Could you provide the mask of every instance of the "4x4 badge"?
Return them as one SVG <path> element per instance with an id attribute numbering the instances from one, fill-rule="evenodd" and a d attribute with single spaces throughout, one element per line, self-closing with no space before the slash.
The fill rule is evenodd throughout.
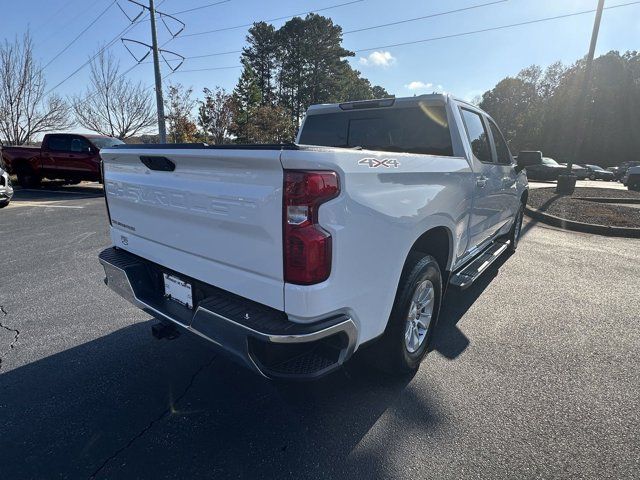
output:
<path id="1" fill-rule="evenodd" d="M 360 165 L 366 165 L 370 168 L 376 168 L 380 167 L 391 168 L 397 168 L 401 165 L 397 160 L 392 158 L 380 159 L 375 158 L 371 157 L 361 159 L 358 163 Z"/>

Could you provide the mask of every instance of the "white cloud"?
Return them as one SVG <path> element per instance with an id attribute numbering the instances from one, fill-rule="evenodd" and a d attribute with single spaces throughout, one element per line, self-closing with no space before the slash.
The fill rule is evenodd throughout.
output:
<path id="1" fill-rule="evenodd" d="M 371 66 L 387 68 L 396 63 L 396 58 L 392 56 L 391 52 L 385 51 L 375 51 L 366 57 L 362 57 L 359 59 L 359 63 L 364 66 Z"/>
<path id="2" fill-rule="evenodd" d="M 432 89 L 433 85 L 433 83 L 427 83 L 420 81 L 413 81 L 408 84 L 404 86 L 411 91 L 420 91 L 430 89 Z"/>
<path id="3" fill-rule="evenodd" d="M 404 85 L 406 89 L 416 94 L 433 93 L 447 93 L 441 84 L 435 85 L 430 82 L 417 81 L 413 81 Z"/>

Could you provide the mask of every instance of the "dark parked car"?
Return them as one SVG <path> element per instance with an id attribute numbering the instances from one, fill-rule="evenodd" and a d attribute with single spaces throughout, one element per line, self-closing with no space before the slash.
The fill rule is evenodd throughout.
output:
<path id="1" fill-rule="evenodd" d="M 547 157 L 542 157 L 542 163 L 535 165 L 526 166 L 527 176 L 529 180 L 533 180 L 552 181 L 557 180 L 559 175 L 567 169 L 551 158 Z M 518 156 L 531 157 L 537 156 L 539 159 L 542 155 L 542 152 L 530 151 L 522 151 Z"/>
<path id="2" fill-rule="evenodd" d="M 588 174 L 587 169 L 582 166 L 576 164 L 572 164 L 572 173 L 576 175 L 577 180 L 584 180 L 588 178 Z M 568 167 L 566 163 L 559 164 L 565 168 Z"/>
<path id="3" fill-rule="evenodd" d="M 640 166 L 640 162 L 636 161 L 623 162 L 623 163 L 616 167 L 611 167 L 616 169 L 615 170 L 614 174 L 617 181 L 623 182 L 624 177 L 626 176 L 627 172 L 630 167 Z"/>
<path id="4" fill-rule="evenodd" d="M 640 191 L 640 166 L 636 166 L 632 167 L 629 167 L 626 173 L 625 179 L 624 181 L 629 190 Z"/>
<path id="5" fill-rule="evenodd" d="M 588 175 L 589 180 L 599 180 L 612 181 L 616 179 L 614 173 L 604 169 L 602 167 L 595 165 L 587 165 L 589 164 L 583 166 L 587 169 Z"/>

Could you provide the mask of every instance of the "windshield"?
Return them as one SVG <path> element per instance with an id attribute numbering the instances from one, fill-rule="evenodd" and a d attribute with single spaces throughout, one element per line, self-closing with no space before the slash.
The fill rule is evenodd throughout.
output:
<path id="1" fill-rule="evenodd" d="M 121 145 L 125 143 L 117 138 L 109 137 L 98 137 L 96 138 L 90 138 L 91 142 L 99 149 L 108 148 L 117 145 Z"/>
<path id="2" fill-rule="evenodd" d="M 304 123 L 300 139 L 301 144 L 348 148 L 361 147 L 365 149 L 400 152 L 453 156 L 453 151 L 450 133 L 444 106 L 435 106 L 420 102 L 419 106 L 399 108 L 357 110 L 313 115 L 309 115 Z"/>
<path id="3" fill-rule="evenodd" d="M 559 165 L 554 159 L 547 157 L 543 157 L 542 162 L 544 165 L 555 166 L 559 166 Z"/>
<path id="4" fill-rule="evenodd" d="M 604 170 L 603 168 L 596 165 L 587 165 L 587 167 L 593 170 L 601 171 L 605 171 Z"/>

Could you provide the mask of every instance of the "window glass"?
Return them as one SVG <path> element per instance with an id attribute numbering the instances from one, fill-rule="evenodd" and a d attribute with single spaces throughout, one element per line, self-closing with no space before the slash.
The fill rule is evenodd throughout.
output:
<path id="1" fill-rule="evenodd" d="M 88 141 L 82 138 L 73 138 L 71 142 L 71 152 L 85 153 L 89 151 L 90 147 Z"/>
<path id="2" fill-rule="evenodd" d="M 497 126 L 493 121 L 489 121 L 489 123 L 496 149 L 497 159 L 498 163 L 506 165 L 510 165 L 512 162 L 512 157 L 508 147 L 505 140 Z"/>
<path id="3" fill-rule="evenodd" d="M 434 106 L 425 104 L 416 107 L 396 108 L 384 108 L 348 111 L 313 115 L 309 115 L 305 121 L 300 139 L 301 144 L 349 148 L 358 147 L 375 150 L 452 156 L 453 151 L 450 133 L 444 106 Z"/>
<path id="4" fill-rule="evenodd" d="M 99 149 L 107 148 L 118 145 L 122 145 L 125 143 L 118 139 L 110 137 L 95 137 L 97 138 L 92 138 L 93 144 Z"/>
<path id="5" fill-rule="evenodd" d="M 70 151 L 71 147 L 71 137 L 67 136 L 49 136 L 48 139 L 48 149 L 54 151 Z"/>
<path id="6" fill-rule="evenodd" d="M 487 132 L 485 128 L 480 115 L 469 110 L 462 109 L 462 114 L 466 128 L 469 141 L 471 145 L 474 156 L 482 162 L 488 163 L 492 163 L 491 152 Z"/>

